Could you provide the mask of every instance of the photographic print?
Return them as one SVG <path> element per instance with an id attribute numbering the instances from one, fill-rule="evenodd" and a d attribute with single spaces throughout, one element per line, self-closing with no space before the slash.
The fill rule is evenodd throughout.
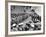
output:
<path id="1" fill-rule="evenodd" d="M 21 34 L 27 34 L 31 33 L 29 34 L 38 33 L 43 33 L 43 4 L 31 4 L 27 3 L 29 4 L 25 3 L 13 3 L 9 2 L 8 5 L 8 34 L 12 35 Z"/>

